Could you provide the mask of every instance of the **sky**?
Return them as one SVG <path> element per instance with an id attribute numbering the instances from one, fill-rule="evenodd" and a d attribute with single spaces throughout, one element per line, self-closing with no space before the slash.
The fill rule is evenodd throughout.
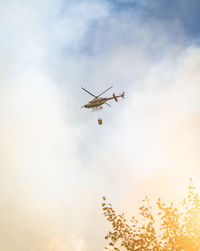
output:
<path id="1" fill-rule="evenodd" d="M 102 251 L 106 244 L 104 237 L 111 227 L 104 218 L 101 208 L 101 198 L 105 195 L 114 208 L 129 215 L 135 214 L 143 199 L 147 194 L 153 203 L 159 196 L 168 201 L 180 202 L 187 190 L 188 178 L 192 177 L 198 189 L 200 178 L 199 166 L 200 136 L 199 132 L 200 120 L 200 27 L 199 12 L 200 2 L 196 0 L 169 1 L 163 0 L 81 0 L 31 0 L 27 1 L 1 0 L 0 17 L 0 139 L 0 226 L 0 251 Z M 96 95 L 113 85 L 114 87 L 106 95 L 118 94 L 125 90 L 125 98 L 117 103 L 110 101 L 111 107 L 105 107 L 103 111 L 95 113 L 79 108 L 92 98 L 81 90 L 82 85 Z M 103 125 L 99 127 L 97 120 L 100 116 L 103 120 Z"/>

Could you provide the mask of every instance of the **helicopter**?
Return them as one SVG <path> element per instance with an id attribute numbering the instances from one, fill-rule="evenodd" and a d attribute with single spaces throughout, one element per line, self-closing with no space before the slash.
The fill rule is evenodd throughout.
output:
<path id="1" fill-rule="evenodd" d="M 113 99 L 117 102 L 118 102 L 118 98 L 120 97 L 124 98 L 125 92 L 124 92 L 120 95 L 116 96 L 113 92 L 113 96 L 108 98 L 100 98 L 100 96 L 104 94 L 106 92 L 112 88 L 114 87 L 112 86 L 110 87 L 103 92 L 97 96 L 96 96 L 87 90 L 85 88 L 81 87 L 83 90 L 95 98 L 93 99 L 86 104 L 81 107 L 81 108 L 85 107 L 83 108 L 92 108 L 93 110 L 94 111 L 103 109 L 102 105 L 105 104 L 108 106 L 112 106 L 106 102 Z"/>

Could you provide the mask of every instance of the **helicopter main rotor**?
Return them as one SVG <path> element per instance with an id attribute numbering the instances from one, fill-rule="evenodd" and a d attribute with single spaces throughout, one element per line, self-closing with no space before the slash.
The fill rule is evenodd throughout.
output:
<path id="1" fill-rule="evenodd" d="M 97 96 L 96 96 L 84 88 L 82 86 L 81 88 L 86 92 L 95 98 L 98 98 L 106 92 L 112 88 L 114 87 L 112 86 L 110 87 L 103 92 Z"/>

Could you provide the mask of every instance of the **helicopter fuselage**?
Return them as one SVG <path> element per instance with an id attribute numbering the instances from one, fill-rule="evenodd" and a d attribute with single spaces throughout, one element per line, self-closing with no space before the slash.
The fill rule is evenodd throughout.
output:
<path id="1" fill-rule="evenodd" d="M 113 99 L 117 102 L 118 102 L 117 98 L 121 97 L 124 98 L 124 91 L 121 95 L 117 96 L 114 93 L 112 97 L 106 98 L 99 98 L 97 97 L 93 99 L 93 100 L 89 102 L 85 105 L 82 107 L 89 108 L 94 108 L 102 105 L 106 103 L 107 104 L 106 102 Z"/>
<path id="2" fill-rule="evenodd" d="M 100 106 L 104 104 L 108 99 L 106 98 L 96 98 L 86 104 L 84 107 L 87 108 L 92 108 Z"/>

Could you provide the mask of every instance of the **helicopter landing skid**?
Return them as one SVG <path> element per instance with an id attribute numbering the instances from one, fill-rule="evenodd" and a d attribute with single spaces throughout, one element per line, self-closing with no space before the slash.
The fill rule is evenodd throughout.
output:
<path id="1" fill-rule="evenodd" d="M 93 107 L 92 109 L 92 113 L 93 112 L 101 111 L 103 108 L 103 106 L 96 106 L 98 107 Z"/>

